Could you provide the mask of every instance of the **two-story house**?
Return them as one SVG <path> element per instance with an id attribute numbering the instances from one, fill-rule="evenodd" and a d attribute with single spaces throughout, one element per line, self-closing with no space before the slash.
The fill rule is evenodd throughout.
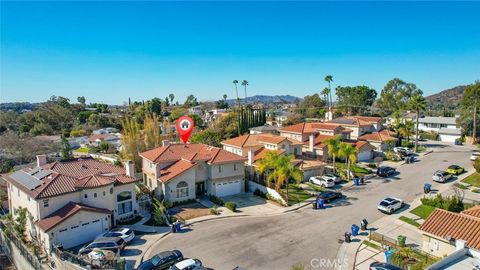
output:
<path id="1" fill-rule="evenodd" d="M 456 117 L 423 117 L 419 119 L 419 124 L 418 129 L 422 131 L 430 132 L 434 132 L 438 133 L 440 141 L 450 142 L 454 142 L 462 136 L 461 128 L 457 127 L 456 121 Z"/>
<path id="2" fill-rule="evenodd" d="M 369 143 L 374 146 L 375 150 L 378 152 L 384 152 L 389 150 L 395 146 L 396 146 L 398 141 L 397 134 L 389 130 L 385 129 L 377 132 L 367 133 L 358 137 L 359 142 L 360 141 L 365 141 Z"/>
<path id="3" fill-rule="evenodd" d="M 255 152 L 263 148 L 270 150 L 284 150 L 285 154 L 289 155 L 292 154 L 297 156 L 302 154 L 302 147 L 303 143 L 294 139 L 289 138 L 271 134 L 249 134 L 222 141 L 223 149 L 229 152 L 246 157 L 250 150 Z"/>
<path id="4" fill-rule="evenodd" d="M 37 156 L 37 166 L 32 169 L 22 169 L 4 177 L 8 184 L 9 207 L 14 217 L 18 214 L 19 208 L 26 208 L 28 218 L 26 226 L 28 237 L 39 242 L 49 252 L 53 246 L 61 245 L 65 248 L 70 248 L 92 240 L 98 235 L 115 225 L 116 221 L 133 218 L 137 210 L 137 206 L 135 194 L 135 184 L 138 180 L 134 177 L 134 168 L 132 162 L 127 162 L 126 169 L 89 158 L 48 163 L 45 155 Z"/>
<path id="5" fill-rule="evenodd" d="M 157 197 L 165 199 L 169 201 L 183 201 L 196 198 L 203 195 L 210 194 L 220 197 L 232 195 L 244 192 L 245 182 L 244 183 L 245 173 L 244 164 L 245 158 L 216 147 L 203 144 L 170 144 L 164 141 L 164 146 L 147 151 L 139 154 L 143 160 L 142 167 L 144 184 L 153 191 Z"/>
<path id="6" fill-rule="evenodd" d="M 346 117 L 342 117 L 336 118 L 327 123 L 333 123 L 338 124 L 347 129 L 351 130 L 351 139 L 356 139 L 364 134 L 379 131 L 383 129 L 383 121 L 381 117 L 375 117 L 353 116 Z"/>

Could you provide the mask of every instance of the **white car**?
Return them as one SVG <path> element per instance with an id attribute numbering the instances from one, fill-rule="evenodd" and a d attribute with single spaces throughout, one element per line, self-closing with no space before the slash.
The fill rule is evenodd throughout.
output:
<path id="1" fill-rule="evenodd" d="M 335 181 L 332 179 L 327 177 L 321 176 L 311 176 L 309 180 L 310 183 L 324 187 L 334 187 L 335 185 Z"/>
<path id="2" fill-rule="evenodd" d="M 327 179 L 331 179 L 336 183 L 338 183 L 342 181 L 341 177 L 339 175 L 332 173 L 327 173 L 322 176 L 322 178 L 326 179 L 329 178 Z"/>
<path id="3" fill-rule="evenodd" d="M 412 155 L 413 153 L 414 152 L 410 149 L 406 147 L 394 147 L 393 149 L 395 153 L 400 154 L 408 155 Z"/>
<path id="4" fill-rule="evenodd" d="M 444 183 L 453 177 L 452 176 L 452 175 L 446 171 L 438 170 L 433 174 L 432 179 L 433 181 L 438 182 Z"/>
<path id="5" fill-rule="evenodd" d="M 378 210 L 384 213 L 391 214 L 400 209 L 404 206 L 404 204 L 403 200 L 397 198 L 391 197 L 387 197 L 380 202 L 377 207 Z"/>
<path id="6" fill-rule="evenodd" d="M 471 162 L 472 161 L 475 161 L 479 156 L 480 158 L 480 152 L 473 152 L 470 157 Z"/>
<path id="7" fill-rule="evenodd" d="M 134 239 L 135 236 L 134 231 L 128 228 L 114 228 L 107 232 L 100 234 L 96 239 L 102 238 L 105 237 L 119 237 L 123 239 L 126 243 L 128 243 Z"/>
<path id="8" fill-rule="evenodd" d="M 201 261 L 197 259 L 186 259 L 182 261 L 181 261 L 170 267 L 170 270 L 192 270 L 203 269 Z"/>

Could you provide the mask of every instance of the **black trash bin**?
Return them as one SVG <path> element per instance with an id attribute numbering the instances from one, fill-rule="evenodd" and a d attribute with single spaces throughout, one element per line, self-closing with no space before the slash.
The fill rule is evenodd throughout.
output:
<path id="1" fill-rule="evenodd" d="M 361 224 L 361 230 L 367 230 L 368 221 L 365 219 L 363 219 L 360 224 Z"/>
<path id="2" fill-rule="evenodd" d="M 171 226 L 171 231 L 172 233 L 176 233 L 177 231 L 176 232 L 176 228 L 175 224 L 172 223 Z"/>
<path id="3" fill-rule="evenodd" d="M 363 185 L 365 181 L 364 182 L 364 177 L 361 177 L 360 180 L 360 184 Z"/>
<path id="4" fill-rule="evenodd" d="M 316 201 L 315 199 L 312 203 L 312 208 L 314 209 L 318 209 L 317 199 Z"/>
<path id="5" fill-rule="evenodd" d="M 351 241 L 351 233 L 347 232 L 344 234 L 345 240 L 346 243 L 350 243 Z"/>

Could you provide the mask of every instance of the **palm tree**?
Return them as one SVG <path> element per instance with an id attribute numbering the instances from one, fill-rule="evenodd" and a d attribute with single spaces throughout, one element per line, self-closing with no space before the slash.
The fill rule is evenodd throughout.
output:
<path id="1" fill-rule="evenodd" d="M 233 83 L 235 86 L 236 95 L 237 99 L 237 104 L 239 101 L 238 90 L 237 86 L 239 82 L 237 81 L 239 80 L 234 80 Z"/>
<path id="2" fill-rule="evenodd" d="M 415 127 L 414 126 L 414 122 L 410 120 L 406 120 L 403 126 L 404 132 L 404 136 L 408 137 L 407 138 L 407 141 L 410 141 L 410 137 L 414 134 Z"/>
<path id="3" fill-rule="evenodd" d="M 238 94 L 238 89 L 237 84 L 238 86 L 238 80 L 234 80 L 233 83 L 235 86 L 236 95 L 237 99 L 237 110 L 238 108 L 239 106 L 240 108 L 240 100 Z M 237 128 L 238 136 L 242 135 L 241 134 L 240 129 L 240 117 L 238 112 L 237 114 Z"/>
<path id="4" fill-rule="evenodd" d="M 169 95 L 170 103 L 173 104 L 173 101 L 175 97 L 173 93 L 172 93 L 170 94 Z"/>
<path id="5" fill-rule="evenodd" d="M 321 92 L 321 93 L 324 97 L 325 103 L 326 101 L 326 106 L 329 107 L 329 100 L 328 98 L 330 91 L 328 87 L 324 88 Z"/>
<path id="6" fill-rule="evenodd" d="M 247 91 L 248 81 L 246 80 L 242 80 L 244 81 L 240 84 L 243 86 L 244 86 L 245 94 L 245 104 L 246 102 L 247 95 Z"/>
<path id="7" fill-rule="evenodd" d="M 333 167 L 334 171 L 336 171 L 335 162 L 335 160 L 339 153 L 339 149 L 341 142 L 340 143 L 340 138 L 339 136 L 335 136 L 334 138 L 327 139 L 324 143 L 327 145 L 328 149 L 328 156 L 332 158 L 333 162 Z"/>
<path id="8" fill-rule="evenodd" d="M 415 138 L 415 152 L 417 152 L 418 148 L 418 138 L 419 128 L 418 130 L 419 123 L 420 111 L 426 110 L 425 109 L 427 105 L 424 97 L 418 94 L 411 97 L 411 98 L 409 102 L 409 107 L 416 112 L 416 119 Z"/>
<path id="9" fill-rule="evenodd" d="M 357 158 L 357 154 L 358 152 L 356 148 L 350 144 L 348 143 L 341 143 L 339 148 L 339 156 L 343 158 L 345 158 L 345 162 L 347 163 L 347 179 L 349 182 L 350 178 L 350 168 L 351 164 L 356 162 Z"/>
<path id="10" fill-rule="evenodd" d="M 326 75 L 324 79 L 327 83 L 328 81 L 329 97 L 330 100 L 329 103 L 331 107 L 333 104 L 331 94 L 331 83 L 333 80 L 333 76 L 329 75 Z"/>
<path id="11" fill-rule="evenodd" d="M 228 94 L 224 94 L 223 97 L 223 98 L 226 103 L 227 95 Z"/>

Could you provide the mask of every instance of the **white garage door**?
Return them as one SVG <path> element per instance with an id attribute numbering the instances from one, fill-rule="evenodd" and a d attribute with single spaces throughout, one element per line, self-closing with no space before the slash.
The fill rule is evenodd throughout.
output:
<path id="1" fill-rule="evenodd" d="M 60 230 L 57 236 L 57 241 L 62 244 L 65 249 L 77 246 L 88 242 L 94 240 L 97 236 L 103 232 L 102 227 L 102 219 L 97 219 L 85 223 L 73 226 Z"/>
<path id="2" fill-rule="evenodd" d="M 460 137 L 453 135 L 440 134 L 439 137 L 440 137 L 440 141 L 445 142 L 452 142 L 452 143 L 456 141 L 454 140 Z"/>
<path id="3" fill-rule="evenodd" d="M 241 193 L 241 181 L 239 180 L 230 180 L 232 181 L 228 181 L 216 184 L 215 189 L 216 187 L 216 196 L 221 197 L 233 195 Z"/>
<path id="4" fill-rule="evenodd" d="M 372 159 L 372 154 L 371 156 L 372 152 L 370 151 L 363 151 L 358 154 L 358 161 L 364 161 Z"/>

